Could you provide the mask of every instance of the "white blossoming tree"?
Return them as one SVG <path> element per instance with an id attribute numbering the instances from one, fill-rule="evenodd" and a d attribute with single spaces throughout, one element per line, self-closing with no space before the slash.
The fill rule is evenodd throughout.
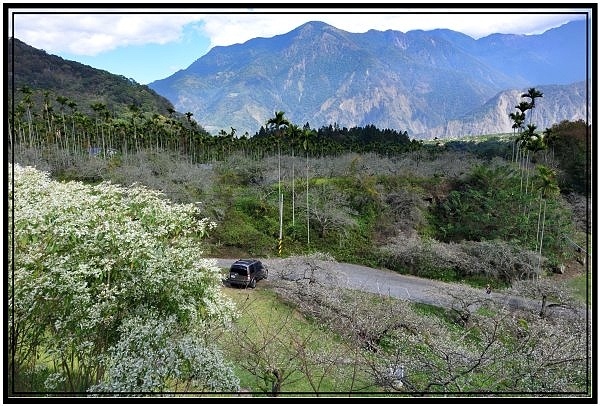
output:
<path id="1" fill-rule="evenodd" d="M 68 392 L 103 391 L 118 392 L 232 391 L 238 390 L 238 380 L 207 337 L 212 325 L 230 322 L 235 306 L 220 292 L 220 271 L 215 262 L 203 258 L 199 241 L 216 225 L 203 217 L 195 205 L 172 204 L 158 192 L 137 186 L 126 188 L 106 182 L 95 185 L 52 181 L 48 175 L 33 168 L 9 165 L 9 271 L 8 280 L 10 385 L 15 394 L 31 391 Z"/>

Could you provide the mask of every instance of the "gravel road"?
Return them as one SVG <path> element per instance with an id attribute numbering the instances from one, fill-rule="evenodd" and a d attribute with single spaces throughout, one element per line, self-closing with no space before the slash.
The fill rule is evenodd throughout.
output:
<path id="1" fill-rule="evenodd" d="M 473 295 L 480 295 L 482 299 L 490 299 L 496 302 L 500 306 L 510 309 L 516 309 L 520 308 L 539 311 L 541 302 L 530 300 L 515 296 L 494 292 L 487 294 L 484 289 L 475 289 L 463 284 L 453 284 L 407 275 L 402 275 L 392 271 L 372 268 L 354 264 L 323 261 L 319 261 L 321 269 L 326 269 L 328 276 L 332 274 L 336 277 L 324 279 L 349 288 L 390 296 L 415 302 L 445 307 L 450 307 L 455 299 L 449 294 L 459 288 L 463 291 L 472 290 Z M 275 283 L 289 266 L 289 260 L 276 258 L 277 259 L 260 259 L 269 270 L 269 281 Z M 235 259 L 216 259 L 218 266 L 224 269 L 228 269 Z"/>

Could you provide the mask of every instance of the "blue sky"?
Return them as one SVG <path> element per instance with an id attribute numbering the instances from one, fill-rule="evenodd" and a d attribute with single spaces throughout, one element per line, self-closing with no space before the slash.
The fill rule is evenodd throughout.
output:
<path id="1" fill-rule="evenodd" d="M 138 83 L 146 84 L 158 79 L 164 78 L 177 71 L 185 68 L 207 52 L 210 44 L 210 39 L 195 28 L 197 24 L 188 24 L 182 27 L 181 34 L 177 39 L 164 44 L 155 43 L 135 44 L 117 47 L 111 50 L 100 52 L 94 55 L 83 55 L 72 52 L 60 52 L 59 56 L 128 77 L 135 79 Z"/>
<path id="2" fill-rule="evenodd" d="M 203 8 L 183 8 L 179 3 L 177 8 L 169 9 L 153 7 L 85 9 L 69 8 L 34 8 L 19 5 L 9 9 L 8 33 L 30 45 L 56 55 L 133 79 L 143 84 L 167 77 L 179 70 L 184 69 L 215 46 L 225 46 L 243 42 L 256 37 L 270 37 L 288 32 L 307 21 L 318 20 L 350 32 L 365 32 L 370 29 L 383 30 L 391 29 L 405 32 L 418 29 L 448 28 L 478 38 L 494 33 L 537 34 L 576 19 L 584 19 L 588 9 L 541 8 L 459 9 L 440 8 L 408 9 L 404 8 L 376 9 L 371 8 L 351 9 L 337 7 L 327 10 L 305 7 L 297 9 Z"/>

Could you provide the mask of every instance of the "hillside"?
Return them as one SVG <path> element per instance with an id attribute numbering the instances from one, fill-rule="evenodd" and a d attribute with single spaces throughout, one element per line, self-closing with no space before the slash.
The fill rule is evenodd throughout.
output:
<path id="1" fill-rule="evenodd" d="M 104 103 L 110 111 L 117 114 L 127 110 L 130 105 L 136 105 L 141 111 L 154 112 L 165 115 L 173 106 L 167 99 L 159 95 L 147 86 L 139 84 L 130 79 L 56 56 L 30 46 L 17 39 L 9 39 L 8 49 L 8 90 L 9 98 L 13 93 L 12 85 L 14 79 L 15 93 L 23 87 L 27 86 L 32 89 L 49 91 L 56 96 L 66 97 L 76 103 L 79 110 L 87 113 L 91 112 L 90 105 L 94 103 Z"/>
<path id="2" fill-rule="evenodd" d="M 215 47 L 188 67 L 167 78 L 150 83 L 150 87 L 173 102 L 178 110 L 191 112 L 202 119 L 203 126 L 213 134 L 233 126 L 240 133 L 255 133 L 276 110 L 283 110 L 294 122 L 309 123 L 314 127 L 336 123 L 347 127 L 368 125 L 405 131 L 414 138 L 434 138 L 430 131 L 453 121 L 460 122 L 479 111 L 499 93 L 511 89 L 517 92 L 532 86 L 542 89 L 551 85 L 569 85 L 586 79 L 586 22 L 576 21 L 539 35 L 526 36 L 497 34 L 476 40 L 461 33 L 445 30 L 399 32 L 390 30 L 384 32 L 373 30 L 360 34 L 349 33 L 321 22 L 309 22 L 285 34 L 267 38 L 255 38 L 244 43 L 223 47 Z M 551 111 L 546 121 L 551 123 L 586 117 L 569 113 L 586 109 L 576 100 L 569 99 L 562 103 L 567 108 Z M 482 131 L 492 133 L 508 131 L 502 124 L 490 122 Z"/>

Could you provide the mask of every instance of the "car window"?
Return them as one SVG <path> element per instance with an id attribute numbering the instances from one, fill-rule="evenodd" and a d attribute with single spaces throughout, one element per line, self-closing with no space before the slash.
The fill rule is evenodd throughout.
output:
<path id="1" fill-rule="evenodd" d="M 237 266 L 235 265 L 231 267 L 230 271 L 238 273 L 240 275 L 247 275 L 247 268 L 242 266 Z"/>

